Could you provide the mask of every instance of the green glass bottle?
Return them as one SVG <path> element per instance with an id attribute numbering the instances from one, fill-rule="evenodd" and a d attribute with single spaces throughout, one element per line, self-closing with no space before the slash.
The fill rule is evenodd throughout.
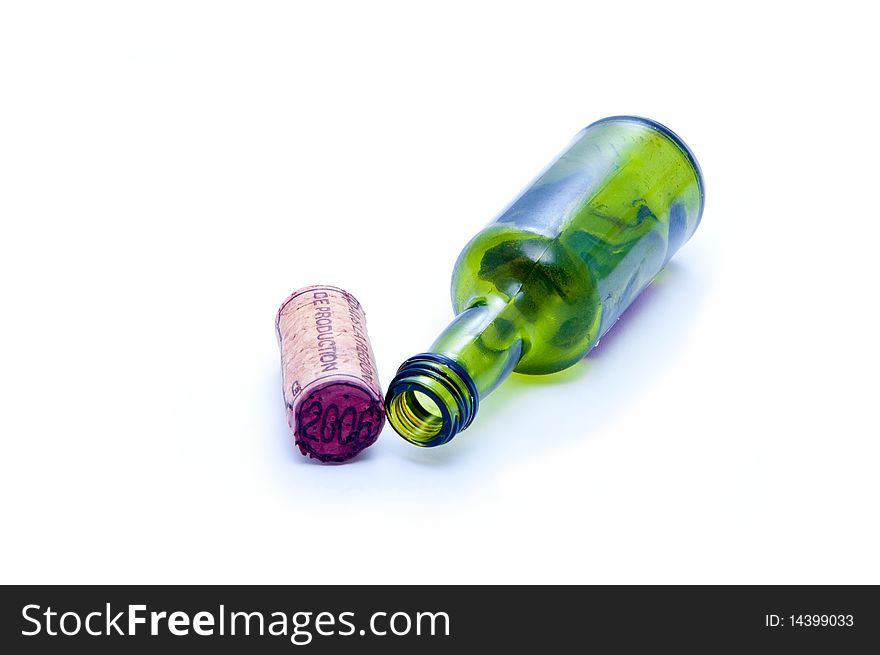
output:
<path id="1" fill-rule="evenodd" d="M 386 409 L 390 424 L 407 440 L 423 447 L 446 443 L 473 421 L 479 402 L 512 371 L 529 374 L 545 374 L 560 371 L 580 361 L 691 235 L 699 223 L 704 203 L 703 180 L 697 161 L 683 141 L 668 128 L 645 118 L 621 116 L 603 119 L 585 128 L 570 145 L 512 204 L 467 244 L 455 264 L 451 293 L 456 317 L 426 353 L 413 356 L 401 365 L 387 392 Z"/>

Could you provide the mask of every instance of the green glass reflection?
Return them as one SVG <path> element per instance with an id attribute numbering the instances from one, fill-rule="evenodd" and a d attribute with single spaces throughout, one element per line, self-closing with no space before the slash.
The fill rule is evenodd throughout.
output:
<path id="1" fill-rule="evenodd" d="M 419 445 L 436 445 L 446 442 L 472 421 L 479 401 L 513 371 L 530 374 L 559 372 L 581 360 L 696 229 L 703 209 L 702 177 L 693 155 L 676 135 L 658 123 L 637 117 L 612 117 L 593 124 L 578 134 L 569 147 L 500 215 L 469 242 L 460 255 L 453 271 L 452 296 L 456 317 L 428 351 L 405 361 L 389 388 L 387 407 L 389 422 L 402 436 Z"/>

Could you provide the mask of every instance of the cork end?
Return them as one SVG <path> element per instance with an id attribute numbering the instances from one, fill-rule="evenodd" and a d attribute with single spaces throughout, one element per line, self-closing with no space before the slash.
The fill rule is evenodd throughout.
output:
<path id="1" fill-rule="evenodd" d="M 295 409 L 288 409 L 288 421 L 293 431 L 295 442 L 302 453 L 323 462 L 343 462 L 352 458 L 375 442 L 384 425 L 385 413 L 383 402 L 362 385 L 344 381 L 332 381 L 308 390 Z"/>

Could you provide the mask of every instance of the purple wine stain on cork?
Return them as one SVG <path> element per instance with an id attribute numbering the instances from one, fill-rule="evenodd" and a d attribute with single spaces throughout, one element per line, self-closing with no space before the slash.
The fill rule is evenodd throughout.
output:
<path id="1" fill-rule="evenodd" d="M 302 452 L 323 461 L 336 462 L 345 461 L 374 442 L 384 423 L 384 412 L 382 406 L 359 386 L 346 382 L 330 382 L 311 389 L 299 404 L 294 427 L 296 442 Z"/>
<path id="2" fill-rule="evenodd" d="M 344 462 L 375 442 L 384 425 L 385 411 L 373 354 L 366 331 L 365 315 L 359 302 L 349 293 L 336 287 L 320 285 L 303 288 L 291 295 L 281 306 L 276 317 L 276 331 L 281 351 L 283 393 L 290 427 L 296 444 L 302 453 L 323 462 Z"/>

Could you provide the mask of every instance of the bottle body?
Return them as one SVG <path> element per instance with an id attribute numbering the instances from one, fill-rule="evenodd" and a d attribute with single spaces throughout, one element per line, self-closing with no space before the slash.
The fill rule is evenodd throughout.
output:
<path id="1" fill-rule="evenodd" d="M 445 385 L 469 387 L 475 404 L 512 371 L 533 374 L 552 373 L 571 366 L 584 357 L 697 228 L 703 208 L 703 185 L 699 168 L 691 152 L 673 132 L 650 120 L 632 117 L 614 117 L 594 123 L 578 134 L 568 148 L 506 209 L 470 241 L 457 259 L 452 282 L 453 306 L 457 316 L 429 349 L 432 368 L 449 369 L 432 372 Z M 418 445 L 434 445 L 448 439 L 442 424 L 433 444 L 411 438 L 412 426 L 394 416 L 408 404 L 416 411 L 410 418 L 416 423 L 426 406 L 427 423 L 447 420 L 442 407 L 448 399 L 431 397 L 432 385 L 421 386 L 413 375 L 408 378 L 415 385 L 404 389 L 395 382 L 406 380 L 406 362 L 389 389 L 389 418 L 394 428 Z M 393 402 L 395 395 L 409 392 L 408 401 Z M 459 386 L 455 377 L 470 377 Z"/>

